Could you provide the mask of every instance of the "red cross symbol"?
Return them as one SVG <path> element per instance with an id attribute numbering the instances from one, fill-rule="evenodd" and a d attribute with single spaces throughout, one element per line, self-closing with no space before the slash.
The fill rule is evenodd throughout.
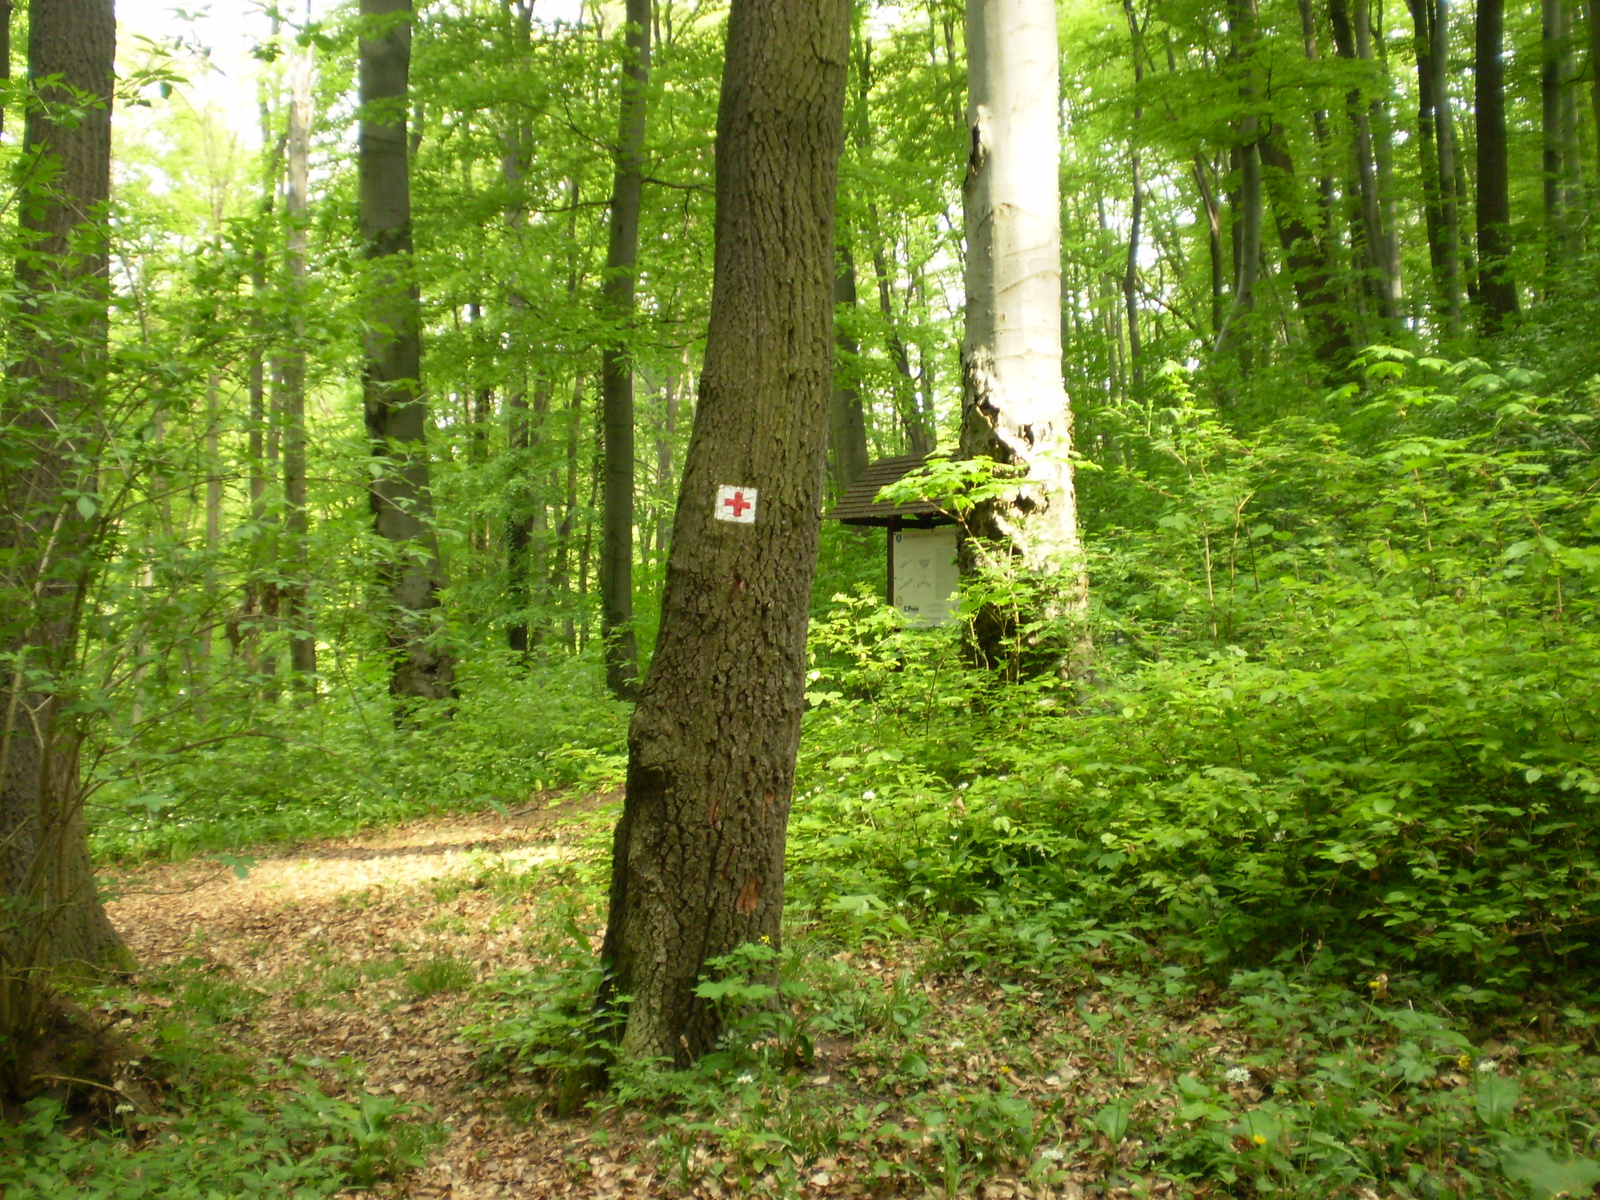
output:
<path id="1" fill-rule="evenodd" d="M 736 491 L 732 498 L 723 501 L 724 506 L 731 508 L 735 519 L 741 517 L 746 509 L 753 507 L 751 503 L 745 499 L 742 491 Z"/>

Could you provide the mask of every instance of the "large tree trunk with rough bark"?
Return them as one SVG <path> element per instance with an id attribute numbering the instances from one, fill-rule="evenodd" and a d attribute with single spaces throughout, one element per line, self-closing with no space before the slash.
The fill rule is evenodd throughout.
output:
<path id="1" fill-rule="evenodd" d="M 110 179 L 110 113 L 115 30 L 112 0 L 55 0 L 31 6 L 29 26 L 29 77 L 47 104 L 29 107 L 25 121 L 23 160 L 38 164 L 20 174 L 29 194 L 18 210 L 26 246 L 16 266 L 15 364 L 0 409 L 8 449 L 0 469 L 0 1090 L 9 1101 L 31 1086 L 30 1047 L 47 1012 L 49 972 L 62 966 L 100 967 L 127 962 L 127 954 L 99 903 L 88 851 L 78 759 L 82 729 L 69 712 L 83 606 L 100 563 L 97 464 L 103 438 L 101 410 L 109 287 L 105 215 Z M 57 125 L 51 113 L 73 110 L 72 120 Z"/>
<path id="2" fill-rule="evenodd" d="M 602 542 L 600 576 L 603 650 L 608 688 L 619 697 L 632 698 L 638 687 L 637 641 L 634 627 L 632 582 L 635 487 L 634 369 L 628 331 L 635 314 L 635 288 L 642 192 L 651 27 L 651 0 L 627 0 L 625 41 L 626 53 L 620 80 L 620 113 L 603 303 L 607 320 L 615 325 L 617 339 L 603 349 L 601 381 L 604 447 Z"/>
<path id="3" fill-rule="evenodd" d="M 733 0 L 719 113 L 713 296 L 700 394 L 677 507 L 656 652 L 630 728 L 625 808 L 615 838 L 601 1005 L 628 1004 L 620 1039 L 625 1054 L 685 1062 L 713 1048 L 720 1032 L 717 1007 L 693 994 L 705 962 L 749 942 L 780 940 L 786 831 L 803 702 L 807 613 L 817 548 L 832 361 L 835 184 L 841 144 L 849 23 L 848 0 Z"/>
<path id="4" fill-rule="evenodd" d="M 963 539 L 963 566 L 970 571 L 985 553 L 1003 562 L 1014 558 L 1037 578 L 1064 578 L 1067 607 L 1081 604 L 1082 566 L 1070 453 L 1071 419 L 1061 373 L 1058 76 L 1055 0 L 971 0 L 967 9 L 970 153 L 964 192 L 967 257 L 961 449 L 965 457 L 986 455 L 1015 473 L 1017 489 L 1008 497 L 981 506 L 971 522 L 972 537 Z M 1006 659 L 1007 624 L 999 616 L 979 622 L 975 640 L 978 653 L 992 663 Z"/>
<path id="5" fill-rule="evenodd" d="M 369 491 L 376 533 L 391 549 L 381 576 L 384 630 L 391 656 L 391 689 L 402 716 L 415 702 L 450 699 L 454 693 L 453 657 L 440 643 L 442 568 L 432 519 L 429 464 L 426 444 L 427 404 L 420 384 L 421 352 L 419 298 L 413 275 L 407 127 L 407 104 L 412 9 L 410 0 L 362 0 L 360 53 L 359 212 L 368 265 L 368 327 L 365 335 L 364 410 L 376 467 Z"/>

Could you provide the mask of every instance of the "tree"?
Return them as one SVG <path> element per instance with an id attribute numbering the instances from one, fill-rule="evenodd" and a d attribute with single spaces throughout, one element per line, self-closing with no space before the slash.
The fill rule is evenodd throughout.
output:
<path id="1" fill-rule="evenodd" d="M 869 460 L 864 411 L 859 387 L 853 377 L 860 348 L 852 328 L 857 306 L 856 268 L 847 229 L 841 229 L 837 248 L 833 298 L 835 305 L 835 375 L 830 404 L 829 471 L 834 492 L 843 494 L 867 466 Z M 842 312 L 846 319 L 838 320 Z"/>
<path id="2" fill-rule="evenodd" d="M 31 5 L 28 44 L 29 78 L 39 98 L 27 111 L 23 141 L 27 189 L 19 214 L 23 244 L 15 270 L 20 309 L 13 316 L 17 353 L 0 406 L 5 451 L 0 456 L 0 792 L 0 1092 L 10 1098 L 30 1083 L 29 1044 L 44 1014 L 48 971 L 68 963 L 99 967 L 126 962 L 127 954 L 97 898 L 89 856 L 78 757 L 83 730 L 70 708 L 86 594 L 100 569 L 98 453 L 102 441 L 108 276 L 105 211 L 110 185 L 110 128 L 115 30 L 112 0 L 54 0 Z"/>
<path id="3" fill-rule="evenodd" d="M 615 834 L 601 1005 L 629 999 L 620 1037 L 624 1053 L 687 1061 L 714 1047 L 719 1031 L 717 1008 L 694 994 L 704 963 L 745 943 L 781 938 L 785 839 L 802 711 L 809 593 L 816 558 L 832 359 L 835 181 L 842 144 L 849 0 L 733 0 L 718 116 L 714 282 L 704 369 L 676 515 L 657 648 L 630 727 L 625 808 Z M 749 489 L 719 498 L 721 486 Z"/>
<path id="4" fill-rule="evenodd" d="M 308 696 L 315 696 L 316 640 L 310 629 L 308 551 L 306 388 L 307 366 L 305 304 L 310 139 L 312 115 L 313 47 L 308 42 L 291 60 L 285 203 L 287 227 L 286 258 L 290 319 L 290 345 L 281 363 L 283 477 L 288 580 L 282 595 L 282 614 L 289 627 L 290 660 L 298 683 Z"/>
<path id="5" fill-rule="evenodd" d="M 361 231 L 369 264 L 370 316 L 364 339 L 364 410 L 375 466 L 369 496 L 377 535 L 391 547 L 380 581 L 386 592 L 383 620 L 391 659 L 391 692 L 405 709 L 416 701 L 449 699 L 455 691 L 452 655 L 439 644 L 435 625 L 443 576 L 432 512 L 426 439 L 427 405 L 421 386 L 421 341 L 418 287 L 413 273 L 407 108 L 412 9 L 410 0 L 361 0 L 363 27 L 360 45 L 359 207 Z"/>
<path id="6" fill-rule="evenodd" d="M 1509 177 L 1503 51 L 1504 0 L 1479 0 L 1476 25 L 1475 80 L 1476 87 L 1475 110 L 1477 145 L 1477 235 L 1479 267 L 1478 297 L 1482 310 L 1482 329 L 1487 334 L 1496 334 L 1520 310 L 1509 261 L 1511 250 Z"/>
<path id="7" fill-rule="evenodd" d="M 1080 548 L 1071 462 L 1071 417 L 1061 375 L 1057 37 L 1054 0 L 974 0 L 967 8 L 970 152 L 965 185 L 967 310 L 963 360 L 962 452 L 967 458 L 985 454 L 1016 473 L 1017 486 L 1010 496 L 981 505 L 970 524 L 977 538 L 1018 557 L 1025 569 L 1044 577 L 1064 571 L 1078 582 Z M 977 649 L 996 662 L 1006 630 L 996 614 L 980 621 Z M 1074 581 L 1067 590 L 1076 597 L 1082 588 Z M 963 560 L 970 567 L 972 538 Z"/>
<path id="8" fill-rule="evenodd" d="M 603 290 L 606 319 L 616 323 L 619 340 L 610 342 L 603 351 L 601 383 L 604 436 L 603 516 L 600 581 L 604 651 L 608 687 L 618 696 L 631 697 L 637 686 L 637 647 L 633 621 L 633 556 L 635 456 L 634 368 L 626 332 L 635 314 L 635 271 L 638 252 L 651 30 L 651 0 L 628 0 L 626 10 L 625 55 L 619 86 L 620 96 L 619 133 L 610 213 L 607 273 Z"/>

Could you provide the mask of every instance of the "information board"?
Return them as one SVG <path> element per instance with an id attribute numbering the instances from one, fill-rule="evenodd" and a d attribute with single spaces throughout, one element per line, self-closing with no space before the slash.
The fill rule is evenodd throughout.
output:
<path id="1" fill-rule="evenodd" d="M 952 623 L 958 604 L 956 597 L 959 581 L 956 559 L 958 529 L 952 525 L 928 529 L 908 529 L 892 532 L 893 570 L 893 603 L 909 627 L 931 627 Z"/>

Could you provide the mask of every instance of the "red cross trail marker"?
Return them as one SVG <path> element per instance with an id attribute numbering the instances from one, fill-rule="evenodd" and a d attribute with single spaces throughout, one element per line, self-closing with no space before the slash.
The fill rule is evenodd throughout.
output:
<path id="1" fill-rule="evenodd" d="M 758 492 L 755 488 L 731 486 L 718 486 L 714 516 L 719 520 L 744 524 L 754 524 L 756 517 Z"/>

